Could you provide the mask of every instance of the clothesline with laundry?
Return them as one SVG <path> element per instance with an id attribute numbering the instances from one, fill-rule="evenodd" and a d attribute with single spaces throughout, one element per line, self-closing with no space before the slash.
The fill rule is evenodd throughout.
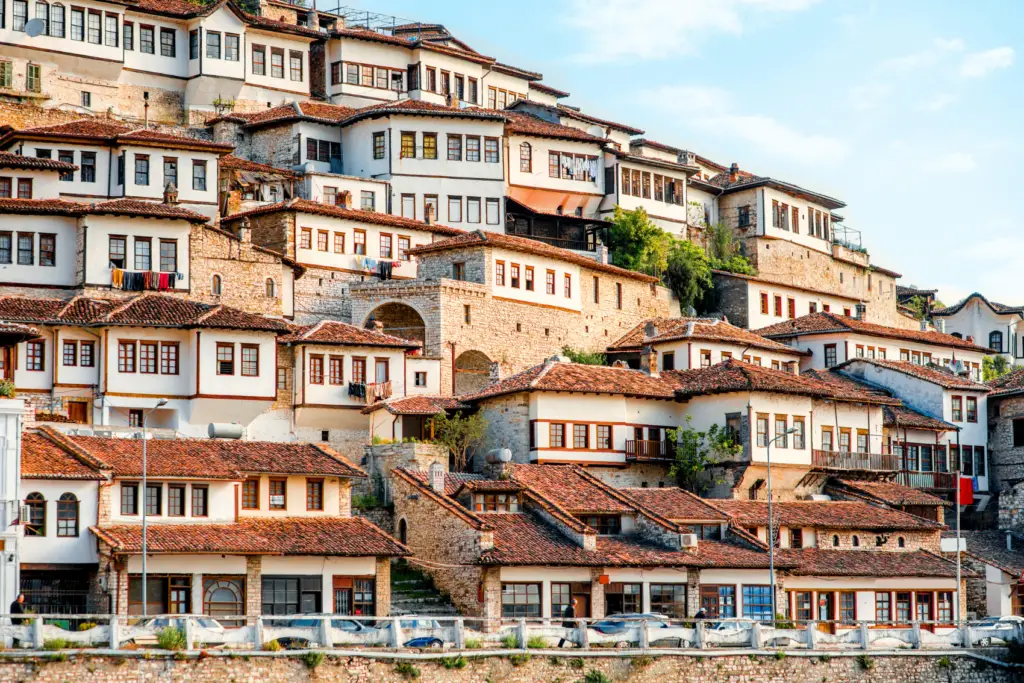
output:
<path id="1" fill-rule="evenodd" d="M 403 261 L 394 261 L 374 258 L 360 255 L 355 255 L 357 269 L 367 273 L 376 273 L 381 280 L 388 280 L 392 279 L 392 273 L 393 269 L 402 268 Z"/>
<path id="2" fill-rule="evenodd" d="M 176 281 L 182 280 L 184 275 L 180 272 L 134 271 L 129 271 L 117 268 L 112 268 L 112 288 L 128 291 L 144 291 L 148 290 L 163 291 L 174 289 Z"/>

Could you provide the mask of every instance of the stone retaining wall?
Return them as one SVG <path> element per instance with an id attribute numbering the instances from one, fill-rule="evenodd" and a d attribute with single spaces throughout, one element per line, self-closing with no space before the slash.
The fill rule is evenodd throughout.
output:
<path id="1" fill-rule="evenodd" d="M 534 655 L 517 666 L 507 657 L 482 657 L 467 660 L 463 668 L 445 668 L 438 660 L 409 661 L 421 683 L 476 683 L 486 681 L 508 683 L 602 681 L 640 683 L 706 683 L 710 682 L 784 683 L 1002 683 L 1017 680 L 1022 672 L 961 655 L 893 656 L 834 656 L 826 660 L 818 656 L 733 656 L 595 657 L 574 659 L 568 652 L 565 656 Z M 396 662 L 348 656 L 327 657 L 313 670 L 298 656 L 249 657 L 214 657 L 184 658 L 184 660 L 101 657 L 77 658 L 66 661 L 29 660 L 0 662 L 0 681 L 125 683 L 145 680 L 149 683 L 216 683 L 256 681 L 263 683 L 288 683 L 310 681 L 325 683 L 405 683 L 413 678 L 410 668 L 401 673 Z"/>

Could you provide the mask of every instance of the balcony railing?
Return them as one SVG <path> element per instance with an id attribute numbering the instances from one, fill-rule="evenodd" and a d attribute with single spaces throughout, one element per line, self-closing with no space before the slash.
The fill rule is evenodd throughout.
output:
<path id="1" fill-rule="evenodd" d="M 596 251 L 596 243 L 584 240 L 570 239 L 531 235 L 528 234 L 516 233 L 520 236 L 535 240 L 553 246 L 565 249 L 577 251 Z"/>
<path id="2" fill-rule="evenodd" d="M 625 453 L 627 462 L 628 461 L 674 460 L 675 455 L 672 442 L 660 440 L 627 440 Z"/>
<path id="3" fill-rule="evenodd" d="M 902 469 L 899 455 L 861 452 L 814 450 L 812 454 L 812 465 L 819 468 L 841 470 L 892 471 L 896 471 Z"/>
<path id="4" fill-rule="evenodd" d="M 913 488 L 934 489 L 943 489 L 954 490 L 956 477 L 955 473 L 937 472 L 924 472 L 905 470 L 899 472 L 895 481 L 900 484 Z"/>

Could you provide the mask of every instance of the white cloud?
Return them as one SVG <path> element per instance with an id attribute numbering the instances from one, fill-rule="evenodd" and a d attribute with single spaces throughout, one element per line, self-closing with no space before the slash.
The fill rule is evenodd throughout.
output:
<path id="1" fill-rule="evenodd" d="M 742 13 L 756 9 L 763 12 L 790 12 L 802 10 L 814 4 L 819 0 L 569 0 L 562 21 L 574 28 L 583 38 L 575 43 L 581 49 L 573 57 L 578 61 L 588 63 L 605 63 L 627 58 L 649 60 L 696 52 L 698 41 L 716 33 L 739 34 L 742 30 Z"/>
<path id="2" fill-rule="evenodd" d="M 1013 48 L 1006 46 L 966 55 L 960 68 L 960 75 L 966 78 L 975 78 L 982 77 L 994 70 L 1011 67 L 1015 54 Z"/>
<path id="3" fill-rule="evenodd" d="M 924 160 L 922 164 L 922 169 L 927 171 L 936 172 L 969 172 L 975 170 L 978 165 L 973 155 L 966 152 L 947 152 Z"/>
<path id="4" fill-rule="evenodd" d="M 915 52 L 885 60 L 881 64 L 881 68 L 890 71 L 908 71 L 934 64 L 945 53 L 962 51 L 965 47 L 964 40 L 957 38 L 948 39 L 942 38 L 936 38 L 930 47 Z"/>
<path id="5" fill-rule="evenodd" d="M 959 101 L 960 96 L 954 93 L 942 93 L 922 104 L 922 109 L 928 111 L 939 111 Z"/>
<path id="6" fill-rule="evenodd" d="M 963 40 L 958 38 L 948 39 L 938 38 L 933 42 L 937 48 L 944 51 L 961 51 L 965 48 L 965 44 Z"/>
<path id="7" fill-rule="evenodd" d="M 708 134 L 737 139 L 758 148 L 769 155 L 810 165 L 834 162 L 846 156 L 848 148 L 844 141 L 825 135 L 803 133 L 771 117 L 735 111 L 733 96 L 721 88 L 697 86 L 664 86 L 659 88 L 643 91 L 639 95 L 639 99 L 644 105 L 669 111 L 685 117 L 689 124 Z"/>

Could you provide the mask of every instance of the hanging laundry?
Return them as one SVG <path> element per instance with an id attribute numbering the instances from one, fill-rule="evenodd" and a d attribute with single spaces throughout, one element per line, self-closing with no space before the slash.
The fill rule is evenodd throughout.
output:
<path id="1" fill-rule="evenodd" d="M 124 277 L 124 271 L 116 268 L 112 270 L 112 287 L 121 289 L 123 287 Z"/>
<path id="2" fill-rule="evenodd" d="M 392 263 L 387 261 L 379 261 L 377 269 L 378 277 L 383 281 L 392 279 Z"/>

